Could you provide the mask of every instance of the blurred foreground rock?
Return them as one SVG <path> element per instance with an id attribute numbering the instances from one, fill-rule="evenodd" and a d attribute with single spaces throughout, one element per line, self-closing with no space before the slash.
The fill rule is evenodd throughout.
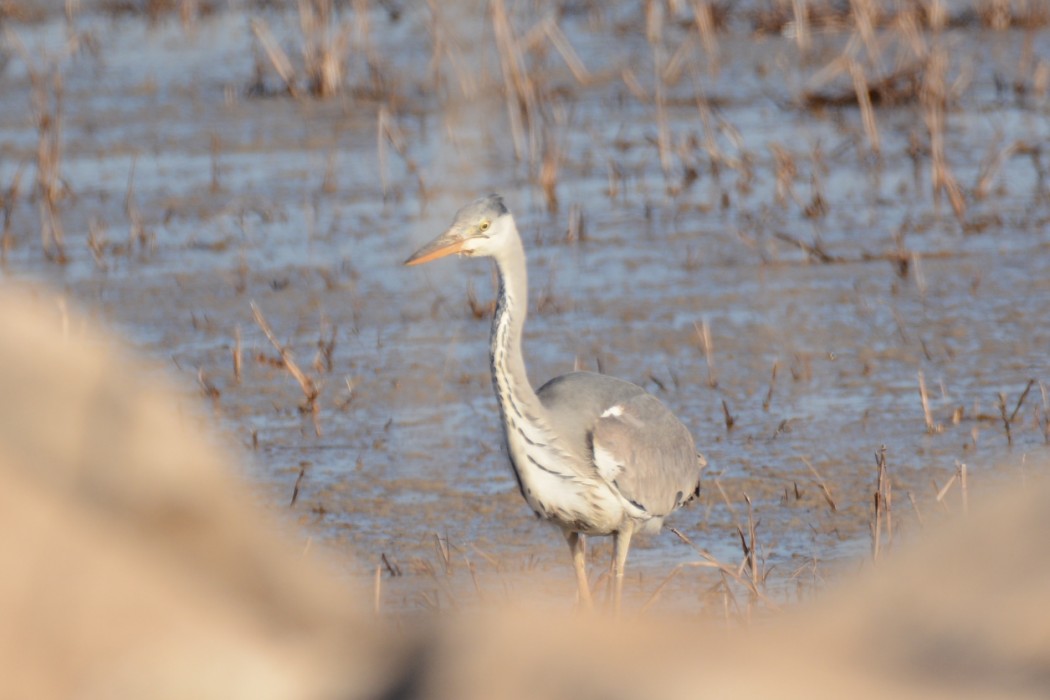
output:
<path id="1" fill-rule="evenodd" d="M 0 286 L 0 692 L 4 697 L 207 698 L 736 698 L 1050 698 L 1050 488 L 1038 476 L 995 498 L 981 493 L 970 516 L 931 530 L 862 579 L 831 592 L 818 604 L 801 607 L 745 630 L 725 631 L 691 621 L 597 622 L 490 611 L 443 617 L 399 637 L 354 606 L 347 591 L 293 549 L 223 468 L 227 458 L 194 432 L 165 389 L 144 383 L 142 371 L 124 352 L 75 318 L 68 323 L 46 292 L 31 294 Z"/>
<path id="2" fill-rule="evenodd" d="M 193 420 L 179 415 L 171 393 L 144 380 L 144 372 L 125 352 L 74 317 L 67 324 L 52 296 L 44 291 L 35 302 L 26 291 L 0 287 L 0 650 L 0 695 L 5 697 L 270 698 L 369 697 L 397 659 L 382 634 L 349 603 L 348 594 L 290 548 L 250 499 L 247 490 L 228 476 L 216 448 L 191 431 Z"/>

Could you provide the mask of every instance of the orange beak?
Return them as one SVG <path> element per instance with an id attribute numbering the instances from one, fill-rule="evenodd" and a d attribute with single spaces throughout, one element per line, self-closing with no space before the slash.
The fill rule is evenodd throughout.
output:
<path id="1" fill-rule="evenodd" d="M 467 240 L 452 236 L 449 231 L 413 253 L 403 264 L 407 266 L 411 266 L 426 263 L 462 251 Z"/>

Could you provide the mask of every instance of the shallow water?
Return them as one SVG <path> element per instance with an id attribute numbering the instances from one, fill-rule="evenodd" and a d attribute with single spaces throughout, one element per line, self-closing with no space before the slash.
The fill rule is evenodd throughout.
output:
<path id="1" fill-rule="evenodd" d="M 302 534 L 353 556 L 344 560 L 346 575 L 366 582 L 383 554 L 405 574 L 387 583 L 387 606 L 405 611 L 512 593 L 523 580 L 547 577 L 555 600 L 571 601 L 572 582 L 561 536 L 531 517 L 506 465 L 487 365 L 488 319 L 468 306 L 468 289 L 484 306 L 494 294 L 487 261 L 449 261 L 407 270 L 399 264 L 415 247 L 441 231 L 460 204 L 487 190 L 505 194 L 527 243 L 532 289 L 525 351 L 534 384 L 578 366 L 612 373 L 645 386 L 679 414 L 710 461 L 701 501 L 667 521 L 720 560 L 737 567 L 750 496 L 770 595 L 786 601 L 868 555 L 876 449 L 886 444 L 898 538 L 919 527 L 908 494 L 925 517 L 961 507 L 958 483 L 939 504 L 934 498 L 962 461 L 968 466 L 970 499 L 997 480 L 1022 478 L 1027 461 L 1046 456 L 1046 398 L 1035 384 L 1015 419 L 1009 448 L 995 401 L 1003 391 L 1010 411 L 1029 378 L 1047 383 L 1050 200 L 1039 160 L 1016 154 L 1004 162 L 983 200 L 973 194 L 984 163 L 1010 142 L 1048 142 L 1047 98 L 999 87 L 1032 78 L 1018 66 L 1026 38 L 1036 61 L 1050 58 L 1050 34 L 962 27 L 942 34 L 960 92 L 947 110 L 946 153 L 970 205 L 961 222 L 931 194 L 928 140 L 919 103 L 876 109 L 882 157 L 870 156 L 857 109 L 802 109 L 798 96 L 849 37 L 821 34 L 807 59 L 787 37 L 753 35 L 736 24 L 719 36 L 721 69 L 711 73 L 699 45 L 687 54 L 689 71 L 667 89 L 668 172 L 661 167 L 657 106 L 634 96 L 620 75 L 629 66 L 647 95 L 654 95 L 653 51 L 634 8 L 564 14 L 559 23 L 596 80 L 580 86 L 553 49 L 529 60 L 546 90 L 544 133 L 560 149 L 556 212 L 550 214 L 529 165 L 516 161 L 488 18 L 448 5 L 444 18 L 477 90 L 464 95 L 447 58 L 441 65 L 447 83 L 434 90 L 427 10 L 406 8 L 398 21 L 376 8 L 369 34 L 385 80 L 383 94 L 371 94 L 363 57 L 352 52 L 349 95 L 324 102 L 246 96 L 254 68 L 250 17 L 263 18 L 289 47 L 299 42 L 295 13 L 253 9 L 225 10 L 186 30 L 174 19 L 114 18 L 86 9 L 75 23 L 98 51 L 60 59 L 65 83 L 62 176 L 73 194 L 60 203 L 70 259 L 64 267 L 43 260 L 34 201 L 16 200 L 6 276 L 45 279 L 161 362 L 192 395 L 201 370 L 221 394 L 200 418 L 245 447 L 249 475 L 273 509 L 283 513 L 303 463 L 307 465 L 293 514 Z M 34 162 L 36 142 L 25 63 L 15 54 L 0 73 L 0 187 L 7 188 L 20 164 Z M 631 551 L 629 595 L 643 602 L 676 564 L 700 561 L 698 555 L 666 531 Z M 252 299 L 306 369 L 321 381 L 319 435 L 297 408 L 303 396 L 252 318 Z M 718 575 L 697 567 L 677 576 L 660 605 L 703 610 Z M 33 56 L 57 55 L 67 35 L 65 20 L 13 27 Z M 377 114 L 388 104 L 426 190 L 394 148 L 377 149 Z M 134 201 L 153 243 L 127 251 L 129 223 L 123 202 L 134 163 Z M 312 367 L 319 337 L 335 332 L 331 371 Z M 664 29 L 667 56 L 690 38 L 685 19 Z M 927 434 L 917 388 L 921 370 L 938 432 Z M 109 241 L 97 262 L 86 244 L 92 219 Z M 777 233 L 825 250 L 834 261 L 822 265 Z M 585 239 L 566 239 L 573 205 L 584 213 Z M 780 199 L 776 148 L 794 158 Z M 238 328 L 243 340 L 243 379 L 233 377 L 232 353 Z M 822 475 L 838 508 L 831 511 L 804 459 Z M 712 339 L 709 370 L 696 328 L 705 321 Z M 541 15 L 523 8 L 513 18 L 519 34 Z M 805 214 L 817 191 L 828 208 L 822 217 Z M 704 143 L 709 136 L 724 158 L 717 172 Z M 910 264 L 902 272 L 895 261 L 897 232 Z M 700 93 L 714 106 L 704 122 L 696 102 Z M 447 539 L 453 555 L 447 565 L 434 536 Z M 735 422 L 726 428 L 723 400 Z"/>

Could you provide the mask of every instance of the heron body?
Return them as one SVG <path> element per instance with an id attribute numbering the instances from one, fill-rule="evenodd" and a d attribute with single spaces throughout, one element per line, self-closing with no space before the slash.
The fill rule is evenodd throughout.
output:
<path id="1" fill-rule="evenodd" d="M 527 377 L 521 346 L 527 307 L 527 273 L 523 246 L 512 216 L 499 195 L 489 195 L 462 208 L 446 232 L 411 256 L 405 264 L 415 265 L 452 254 L 493 257 L 497 265 L 500 285 L 490 338 L 490 360 L 494 390 L 498 399 L 507 450 L 520 492 L 536 514 L 564 530 L 572 552 L 582 604 L 589 606 L 591 601 L 585 566 L 584 535 L 613 535 L 616 541 L 613 561 L 615 609 L 621 604 L 623 570 L 630 542 L 635 531 L 659 531 L 664 518 L 691 498 L 698 488 L 703 459 L 697 453 L 690 433 L 665 405 L 638 385 L 602 374 L 575 371 L 552 379 L 535 392 Z"/>

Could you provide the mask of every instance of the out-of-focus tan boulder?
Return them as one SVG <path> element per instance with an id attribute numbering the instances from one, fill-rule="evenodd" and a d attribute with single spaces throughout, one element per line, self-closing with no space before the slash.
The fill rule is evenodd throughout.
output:
<path id="1" fill-rule="evenodd" d="M 69 321 L 50 294 L 0 286 L 0 695 L 15 698 L 234 698 L 373 697 L 397 660 L 393 642 L 352 606 L 346 591 L 288 545 L 252 502 L 246 489 L 224 473 L 221 454 L 197 435 L 169 392 L 144 379 L 143 369 L 113 342 L 88 329 L 76 315 Z"/>
<path id="2" fill-rule="evenodd" d="M 696 618 L 616 624 L 607 620 L 587 621 L 564 619 L 557 623 L 527 615 L 464 619 L 445 627 L 445 639 L 431 645 L 436 651 L 425 697 L 452 700 L 499 698 L 506 700 L 592 698 L 742 698 L 959 699 L 1050 699 L 1050 487 L 1033 473 L 1001 493 L 982 491 L 972 512 L 935 526 L 855 579 L 834 587 L 812 603 L 754 622 L 748 629 L 726 629 Z"/>

